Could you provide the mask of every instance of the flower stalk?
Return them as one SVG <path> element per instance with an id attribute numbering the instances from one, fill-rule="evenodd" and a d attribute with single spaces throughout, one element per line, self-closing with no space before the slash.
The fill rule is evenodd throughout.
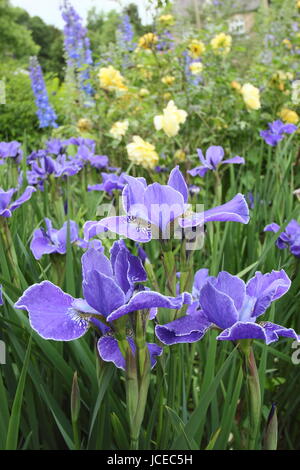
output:
<path id="1" fill-rule="evenodd" d="M 130 446 L 132 450 L 138 450 L 140 432 L 142 423 L 144 416 L 147 399 L 150 380 L 150 359 L 149 352 L 146 341 L 146 318 L 143 312 L 139 311 L 134 313 L 135 333 L 135 344 L 136 350 L 135 355 L 130 347 L 127 348 L 126 355 L 126 387 L 127 409 L 129 419 L 130 431 Z"/>
<path id="2" fill-rule="evenodd" d="M 244 356 L 244 373 L 246 382 L 248 398 L 249 427 L 248 434 L 248 450 L 253 450 L 255 449 L 261 416 L 261 394 L 259 377 L 254 354 L 251 344 L 251 340 L 240 340 L 239 343 Z"/>

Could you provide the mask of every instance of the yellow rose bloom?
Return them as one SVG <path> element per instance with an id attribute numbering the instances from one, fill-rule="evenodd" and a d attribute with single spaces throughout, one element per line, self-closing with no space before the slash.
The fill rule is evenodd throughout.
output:
<path id="1" fill-rule="evenodd" d="M 178 134 L 180 128 L 180 124 L 184 123 L 187 117 L 187 112 L 183 110 L 179 110 L 174 103 L 174 101 L 169 101 L 168 105 L 163 111 L 163 115 L 155 116 L 154 119 L 154 125 L 157 131 L 162 129 L 168 137 L 172 137 Z"/>
<path id="2" fill-rule="evenodd" d="M 191 57 L 194 59 L 196 59 L 200 57 L 205 51 L 205 46 L 203 42 L 196 39 L 193 39 L 188 46 L 189 52 L 190 57 Z"/>
<path id="3" fill-rule="evenodd" d="M 163 97 L 165 101 L 169 101 L 172 96 L 170 92 L 167 92 L 163 94 Z"/>
<path id="4" fill-rule="evenodd" d="M 124 120 L 126 121 L 118 121 L 114 123 L 109 132 L 113 137 L 117 139 L 121 139 L 126 133 L 129 125 L 128 120 Z"/>
<path id="5" fill-rule="evenodd" d="M 141 88 L 139 92 L 139 95 L 142 97 L 148 96 L 150 94 L 149 90 L 145 88 Z"/>
<path id="6" fill-rule="evenodd" d="M 162 83 L 167 84 L 165 85 L 169 85 L 173 84 L 174 80 L 175 82 L 175 77 L 171 76 L 172 75 L 168 75 L 166 76 L 161 79 Z"/>
<path id="7" fill-rule="evenodd" d="M 140 38 L 138 43 L 138 47 L 142 49 L 152 49 L 154 45 L 158 42 L 158 38 L 155 34 L 150 32 L 144 35 Z"/>
<path id="8" fill-rule="evenodd" d="M 191 71 L 192 75 L 200 75 L 203 70 L 203 64 L 200 62 L 192 62 L 189 67 L 190 71 Z"/>
<path id="9" fill-rule="evenodd" d="M 148 142 L 143 140 L 140 136 L 133 136 L 133 142 L 126 146 L 129 160 L 135 164 L 140 165 L 144 168 L 149 169 L 153 169 L 156 165 L 158 163 L 159 157 L 156 151 L 154 146 Z"/>
<path id="10" fill-rule="evenodd" d="M 283 45 L 287 47 L 286 48 L 290 49 L 292 48 L 292 44 L 290 40 L 288 39 L 284 39 L 282 42 Z"/>
<path id="11" fill-rule="evenodd" d="M 165 14 L 167 15 L 161 15 L 158 19 L 159 22 L 164 24 L 165 25 L 173 25 L 175 23 L 175 19 L 173 15 L 169 14 Z"/>
<path id="12" fill-rule="evenodd" d="M 299 116 L 296 112 L 292 110 L 287 108 L 283 108 L 279 113 L 278 115 L 285 123 L 296 124 L 299 122 Z"/>
<path id="13" fill-rule="evenodd" d="M 215 54 L 223 55 L 227 55 L 230 52 L 232 43 L 232 38 L 231 36 L 224 33 L 219 33 L 212 39 L 210 44 Z"/>
<path id="14" fill-rule="evenodd" d="M 230 85 L 231 85 L 232 88 L 238 92 L 242 92 L 241 91 L 242 86 L 236 81 L 232 81 Z"/>
<path id="15" fill-rule="evenodd" d="M 127 88 L 124 84 L 124 78 L 120 73 L 120 72 L 110 65 L 109 67 L 105 67 L 101 68 L 99 72 L 98 77 L 100 81 L 100 87 L 106 90 L 111 91 L 125 91 L 128 89 Z"/>
<path id="16" fill-rule="evenodd" d="M 241 93 L 243 97 L 243 99 L 248 109 L 255 110 L 257 110 L 261 108 L 260 99 L 260 93 L 259 89 L 255 87 L 251 84 L 247 83 L 243 85 L 241 89 Z"/>
<path id="17" fill-rule="evenodd" d="M 174 156 L 175 160 L 175 161 L 180 162 L 181 162 L 185 161 L 186 157 L 186 153 L 183 150 L 179 149 L 175 152 Z"/>
<path id="18" fill-rule="evenodd" d="M 91 130 L 93 126 L 91 120 L 87 118 L 81 118 L 77 123 L 77 128 L 79 132 L 83 132 Z"/>
<path id="19" fill-rule="evenodd" d="M 300 10 L 300 0 L 298 0 L 296 5 L 298 9 L 299 8 Z"/>

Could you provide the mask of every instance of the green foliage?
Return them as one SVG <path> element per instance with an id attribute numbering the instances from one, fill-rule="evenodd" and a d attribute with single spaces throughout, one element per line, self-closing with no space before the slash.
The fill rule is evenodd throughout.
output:
<path id="1" fill-rule="evenodd" d="M 38 54 L 39 48 L 35 43 L 29 30 L 24 26 L 17 22 L 20 13 L 20 9 L 11 6 L 9 0 L 0 0 L 0 58 L 1 62 L 6 58 L 14 58 L 21 61 L 24 64 L 28 60 L 29 56 Z"/>
<path id="2" fill-rule="evenodd" d="M 214 54 L 210 42 L 216 33 L 228 29 L 224 20 L 205 17 L 207 28 L 186 30 L 183 36 L 176 36 L 176 24 L 172 30 L 176 37 L 173 49 L 160 51 L 152 49 L 127 52 L 115 44 L 115 32 L 121 16 L 114 11 L 107 15 L 90 11 L 88 28 L 96 61 L 101 59 L 101 67 L 112 65 L 122 74 L 127 90 L 111 91 L 100 85 L 99 66 L 91 67 L 91 82 L 95 91 L 92 105 L 86 106 L 76 85 L 73 71 L 68 68 L 65 81 L 60 83 L 60 35 L 51 27 L 43 32 L 43 22 L 9 6 L 7 1 L 0 0 L 1 7 L 8 6 L 13 32 L 7 50 L 21 47 L 12 38 L 28 27 L 40 48 L 40 56 L 46 70 L 59 72 L 45 75 L 48 92 L 61 126 L 53 131 L 40 131 L 28 73 L 22 66 L 22 60 L 8 59 L 9 51 L 1 68 L 6 85 L 6 105 L 0 105 L 0 141 L 20 140 L 23 144 L 24 157 L 20 168 L 28 170 L 25 159 L 32 149 L 41 149 L 50 135 L 63 139 L 74 136 L 93 138 L 96 143 L 96 154 L 108 154 L 111 165 L 152 182 L 167 183 L 170 170 L 178 163 L 188 183 L 202 189 L 191 197 L 192 202 L 210 208 L 229 200 L 238 192 L 253 195 L 254 203 L 250 210 L 250 223 L 245 226 L 233 222 L 208 224 L 203 248 L 189 254 L 187 270 L 181 242 L 174 240 L 172 250 L 164 258 L 160 242 L 155 240 L 143 246 L 147 254 L 149 277 L 146 286 L 164 293 L 176 292 L 176 272 L 182 271 L 181 283 L 187 283 L 199 268 L 208 268 L 212 276 L 225 269 L 247 281 L 258 270 L 264 273 L 283 268 L 292 280 L 291 290 L 267 311 L 263 318 L 300 331 L 300 281 L 299 260 L 275 245 L 276 235 L 263 232 L 264 226 L 275 220 L 282 227 L 293 218 L 300 220 L 299 202 L 292 192 L 300 186 L 299 165 L 299 131 L 287 137 L 275 148 L 267 147 L 258 132 L 277 117 L 282 107 L 289 107 L 300 114 L 298 105 L 292 101 L 291 88 L 297 71 L 299 38 L 291 26 L 298 14 L 293 2 L 275 0 L 270 15 L 273 22 L 281 14 L 275 42 L 266 44 L 264 40 L 272 24 L 259 10 L 256 26 L 249 37 L 233 37 L 231 52 L 224 56 Z M 56 283 L 67 293 L 82 298 L 81 247 L 68 241 L 66 255 L 46 255 L 36 261 L 30 249 L 33 230 L 42 225 L 45 217 L 50 218 L 56 228 L 71 218 L 78 223 L 81 237 L 85 221 L 97 219 L 99 204 L 118 205 L 119 193 L 87 192 L 87 185 L 99 183 L 101 178 L 98 170 L 87 164 L 79 174 L 68 178 L 55 178 L 52 174 L 45 182 L 44 191 L 38 191 L 8 219 L 0 218 L 0 283 L 3 287 L 4 303 L 0 310 L 0 338 L 7 346 L 7 364 L 0 367 L 0 449 L 129 449 L 129 422 L 126 407 L 125 374 L 99 358 L 96 347 L 99 334 L 93 328 L 80 340 L 63 343 L 45 340 L 32 330 L 25 311 L 14 308 L 14 303 L 29 285 L 46 280 Z M 177 449 L 237 450 L 246 448 L 249 423 L 243 366 L 238 347 L 226 341 L 216 341 L 217 332 L 211 329 L 200 342 L 166 347 L 151 375 L 149 390 L 139 443 L 141 449 Z M 277 439 L 277 419 L 270 432 L 269 412 L 272 404 L 276 401 L 279 427 L 278 444 L 279 449 L 300 449 L 300 400 L 298 390 L 300 370 L 291 360 L 294 350 L 289 340 L 282 339 L 270 347 L 258 340 L 253 342 L 258 371 L 262 404 L 252 445 L 262 449 L 264 428 L 268 427 L 267 446 L 275 448 Z M 246 165 L 225 165 L 202 178 L 189 176 L 188 170 L 199 164 L 196 148 L 206 150 L 209 145 L 223 145 L 227 159 L 237 154 L 245 157 Z M 126 146 L 136 134 L 154 145 L 166 172 L 147 171 L 137 165 L 129 165 Z M 156 131 L 153 122 L 154 116 L 161 115 L 170 99 L 189 114 L 176 136 L 170 138 L 162 131 Z M 207 48 L 201 57 L 204 66 L 200 81 L 196 86 L 186 74 L 184 56 L 192 39 L 202 40 Z M 248 109 L 237 86 L 248 82 L 260 89 L 261 109 Z M 15 163 L 10 160 L 0 167 L 0 188 L 17 187 L 19 174 Z M 141 26 L 135 5 L 130 4 L 125 9 L 135 27 L 136 39 L 149 29 Z M 127 134 L 118 140 L 109 131 L 114 122 L 128 120 Z M 165 324 L 172 319 L 169 311 L 160 309 L 156 320 Z M 149 341 L 156 341 L 153 324 L 146 330 Z M 157 1 L 157 6 L 170 14 L 169 2 Z M 82 117 L 92 126 L 81 131 L 78 122 Z M 107 255 L 113 241 L 108 238 L 102 241 Z M 172 283 L 166 275 L 166 258 L 173 273 Z M 261 52 L 273 52 L 270 62 L 264 62 Z M 287 49 L 282 43 L 288 32 L 292 47 Z M 126 240 L 126 245 L 136 254 L 137 248 L 133 242 Z M 161 80 L 167 76 L 175 77 L 171 84 Z M 185 158 L 174 157 L 179 149 Z M 76 151 L 73 146 L 67 151 L 74 156 Z M 50 49 L 55 43 L 58 51 Z"/>
<path id="3" fill-rule="evenodd" d="M 47 24 L 38 16 L 31 17 L 26 11 L 22 10 L 17 18 L 17 23 L 26 27 L 31 33 L 33 40 L 39 47 L 38 58 L 44 73 L 53 73 L 59 77 L 62 81 L 64 74 L 65 66 L 63 44 L 63 35 L 61 31 L 55 27 Z"/>
<path id="4" fill-rule="evenodd" d="M 102 48 L 106 46 L 110 43 L 116 43 L 116 31 L 118 26 L 120 22 L 120 16 L 117 12 L 113 10 L 106 14 L 102 12 L 98 13 L 97 12 L 95 7 L 89 11 L 88 16 L 87 23 L 88 35 L 90 39 L 91 43 L 91 48 L 94 53 L 99 53 L 99 48 L 103 49 Z"/>
<path id="5" fill-rule="evenodd" d="M 31 87 L 31 83 L 28 71 L 21 67 L 16 68 L 16 62 L 12 60 L 9 64 L 8 61 L 4 70 L 2 70 L 2 78 L 5 84 L 5 104 L 0 104 L 0 141 L 10 141 L 15 140 L 25 142 L 29 149 L 33 149 L 40 145 L 41 140 L 45 133 L 39 127 L 39 122 L 36 113 L 35 99 Z M 51 103 L 58 109 L 59 118 L 63 123 L 64 117 L 63 110 L 61 104 L 64 97 L 60 98 L 60 83 L 58 78 L 50 78 L 46 82 Z"/>

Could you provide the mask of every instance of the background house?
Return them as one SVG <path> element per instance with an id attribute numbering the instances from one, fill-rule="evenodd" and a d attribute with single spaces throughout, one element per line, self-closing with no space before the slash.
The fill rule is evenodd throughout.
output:
<path id="1" fill-rule="evenodd" d="M 199 28 L 205 26 L 205 11 L 209 8 L 214 8 L 215 16 L 222 17 L 227 20 L 229 32 L 234 35 L 242 35 L 250 33 L 254 26 L 256 13 L 261 7 L 268 8 L 269 2 L 268 0 L 194 0 L 174 0 L 174 12 L 177 18 L 183 22 L 187 20 L 192 20 Z"/>

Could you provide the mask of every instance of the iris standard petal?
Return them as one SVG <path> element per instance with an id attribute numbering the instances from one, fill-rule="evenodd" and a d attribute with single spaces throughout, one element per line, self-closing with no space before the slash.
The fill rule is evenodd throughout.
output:
<path id="1" fill-rule="evenodd" d="M 257 299 L 251 316 L 256 317 L 264 313 L 269 306 L 272 302 L 278 299 L 282 296 L 290 289 L 291 281 L 287 275 L 284 270 L 278 271 L 273 270 L 271 273 L 263 274 L 260 272 L 256 272 L 255 276 L 247 283 L 246 288 L 246 292 L 248 296 L 253 297 Z"/>
<path id="2" fill-rule="evenodd" d="M 170 186 L 177 191 L 182 194 L 185 203 L 189 202 L 188 201 L 188 197 L 189 193 L 187 185 L 178 165 L 171 171 L 168 182 L 169 187 Z"/>
<path id="3" fill-rule="evenodd" d="M 157 227 L 159 227 L 162 232 L 165 232 L 168 224 L 185 212 L 185 206 L 183 197 L 181 193 L 169 186 L 165 185 L 161 185 L 158 183 L 154 183 L 149 185 L 145 192 L 144 201 L 148 215 L 148 220 Z"/>
<path id="4" fill-rule="evenodd" d="M 123 190 L 122 195 L 122 200 L 124 209 L 126 213 L 131 213 L 132 206 L 143 204 L 145 189 L 144 183 L 138 180 L 138 179 L 128 175 L 124 175 L 124 178 L 127 183 Z M 142 216 L 138 214 L 134 214 L 134 215 Z"/>
<path id="5" fill-rule="evenodd" d="M 82 272 L 83 280 L 86 280 L 89 272 L 95 270 L 103 274 L 108 277 L 113 278 L 113 272 L 110 260 L 105 256 L 103 252 L 100 251 L 93 248 L 89 248 L 86 252 L 81 258 L 82 266 Z"/>
<path id="6" fill-rule="evenodd" d="M 237 277 L 232 275 L 225 271 L 221 271 L 215 279 L 214 277 L 211 281 L 213 285 L 217 290 L 222 292 L 228 295 L 233 301 L 236 309 L 239 311 L 243 305 L 245 297 L 246 291 L 246 287 L 244 281 Z"/>
<path id="7" fill-rule="evenodd" d="M 124 293 L 114 280 L 95 270 L 85 272 L 86 277 L 83 282 L 83 290 L 84 296 L 89 305 L 105 317 L 125 303 L 125 298 Z"/>
<path id="8" fill-rule="evenodd" d="M 30 246 L 30 248 L 36 260 L 38 260 L 45 254 L 50 254 L 56 252 L 56 246 L 52 245 L 50 240 L 42 229 L 37 229 L 36 231 L 35 229 L 33 236 Z"/>
<path id="9" fill-rule="evenodd" d="M 210 280 L 205 283 L 200 292 L 199 300 L 200 306 L 209 321 L 213 323 L 222 329 L 228 328 L 238 321 L 238 313 L 233 300 L 226 294 L 218 290 L 212 285 L 212 281 Z"/>
<path id="10" fill-rule="evenodd" d="M 215 168 L 220 164 L 224 157 L 224 149 L 220 146 L 211 146 L 207 149 L 206 154 L 206 161 L 209 166 L 213 169 L 217 169 Z"/>

